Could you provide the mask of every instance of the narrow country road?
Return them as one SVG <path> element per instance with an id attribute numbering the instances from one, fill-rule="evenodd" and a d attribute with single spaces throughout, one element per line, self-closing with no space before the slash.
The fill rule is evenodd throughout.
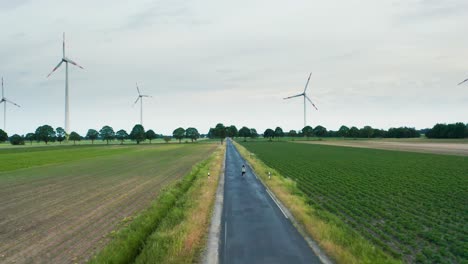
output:
<path id="1" fill-rule="evenodd" d="M 270 196 L 264 187 L 255 176 L 248 166 L 246 176 L 241 177 L 241 168 L 244 161 L 237 150 L 229 140 L 226 140 L 227 147 L 225 171 L 224 200 L 222 219 L 220 254 L 220 262 L 226 264 L 242 263 L 240 264 L 281 263 L 293 264 L 302 263 L 320 263 L 319 259 L 309 247 L 305 240 L 286 217 Z"/>

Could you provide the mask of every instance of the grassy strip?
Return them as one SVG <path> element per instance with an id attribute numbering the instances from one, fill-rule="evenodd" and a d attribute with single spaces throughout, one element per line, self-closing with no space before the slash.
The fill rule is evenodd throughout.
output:
<path id="1" fill-rule="evenodd" d="M 294 216 L 297 221 L 306 231 L 320 246 L 329 256 L 339 263 L 401 263 L 385 253 L 381 249 L 377 248 L 356 232 L 350 228 L 337 217 L 326 211 L 311 206 L 306 196 L 297 186 L 295 182 L 288 178 L 282 176 L 275 170 L 265 165 L 262 161 L 251 155 L 247 149 L 235 142 L 235 145 L 241 154 L 249 163 L 262 180 L 275 194 Z M 268 180 L 268 172 L 271 172 L 272 178 Z"/>
<path id="2" fill-rule="evenodd" d="M 189 191 L 198 178 L 206 177 L 206 173 L 209 167 L 220 153 L 218 151 L 206 160 L 194 166 L 191 172 L 181 180 L 161 192 L 156 201 L 154 201 L 148 209 L 142 212 L 120 230 L 116 233 L 114 233 L 111 242 L 96 256 L 88 263 L 133 263 L 140 253 L 148 251 L 144 247 L 153 240 L 148 238 L 153 237 L 156 230 L 164 223 L 175 217 L 180 219 L 181 210 L 179 208 L 186 198 L 188 190 Z M 174 250 L 169 247 L 166 247 L 158 252 L 159 255 L 170 255 Z"/>
<path id="3" fill-rule="evenodd" d="M 143 250 L 134 263 L 190 263 L 197 262 L 204 246 L 207 232 L 209 226 L 211 213 L 215 198 L 219 176 L 222 171 L 222 161 L 223 160 L 225 147 L 216 152 L 205 167 L 201 169 L 191 188 L 188 191 L 177 203 L 155 232 L 148 239 Z M 209 170 L 212 175 L 209 180 L 206 180 L 206 176 Z"/>

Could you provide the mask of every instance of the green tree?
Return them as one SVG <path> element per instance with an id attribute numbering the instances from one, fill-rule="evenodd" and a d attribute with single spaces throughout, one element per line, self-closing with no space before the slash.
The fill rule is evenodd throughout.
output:
<path id="1" fill-rule="evenodd" d="M 222 123 L 219 123 L 215 126 L 214 131 L 215 137 L 220 139 L 221 143 L 222 145 L 223 143 L 223 142 L 226 137 L 227 133 L 226 128 Z"/>
<path id="2" fill-rule="evenodd" d="M 297 137 L 297 132 L 295 130 L 291 130 L 288 132 L 288 136 L 291 137 Z"/>
<path id="3" fill-rule="evenodd" d="M 208 133 L 207 136 L 209 139 L 214 139 L 215 137 L 215 130 L 214 128 L 210 128 Z"/>
<path id="4" fill-rule="evenodd" d="M 54 139 L 56 135 L 56 134 L 54 130 L 51 126 L 47 125 L 44 125 L 37 128 L 35 133 L 37 141 L 44 141 L 47 145 L 48 143 L 48 142 Z"/>
<path id="5" fill-rule="evenodd" d="M 92 141 L 92 144 L 94 144 L 94 140 L 96 140 L 99 136 L 99 132 L 94 129 L 89 129 L 86 135 L 86 138 Z"/>
<path id="6" fill-rule="evenodd" d="M 254 139 L 259 137 L 259 135 L 255 128 L 251 128 L 250 131 L 250 136 L 253 140 Z"/>
<path id="7" fill-rule="evenodd" d="M 124 140 L 128 138 L 129 136 L 125 130 L 121 129 L 122 130 L 117 131 L 115 135 L 117 139 L 121 141 L 121 145 L 123 144 Z"/>
<path id="8" fill-rule="evenodd" d="M 233 138 L 238 136 L 238 128 L 237 130 L 236 126 L 232 125 L 226 128 L 227 132 L 227 136 Z"/>
<path id="9" fill-rule="evenodd" d="M 238 132 L 238 136 L 243 137 L 244 137 L 244 143 L 246 140 L 246 138 L 251 136 L 251 130 L 245 126 L 241 128 Z"/>
<path id="10" fill-rule="evenodd" d="M 284 133 L 281 127 L 276 127 L 274 132 L 274 136 L 279 139 L 279 138 L 284 137 Z"/>
<path id="11" fill-rule="evenodd" d="M 9 140 L 12 145 L 23 145 L 25 144 L 24 139 L 23 137 L 17 134 L 13 134 L 15 135 L 11 136 Z"/>
<path id="12" fill-rule="evenodd" d="M 112 127 L 105 125 L 99 132 L 100 136 L 103 141 L 106 140 L 107 144 L 109 144 L 109 141 L 114 139 L 115 137 L 115 133 Z"/>
<path id="13" fill-rule="evenodd" d="M 269 128 L 268 129 L 267 128 L 263 134 L 263 137 L 266 138 L 270 139 L 268 140 L 271 141 L 272 141 L 272 137 L 273 139 L 275 135 L 275 131 Z"/>
<path id="14" fill-rule="evenodd" d="M 341 137 L 348 137 L 348 134 L 350 129 L 346 126 L 342 125 L 338 131 L 338 135 Z"/>
<path id="15" fill-rule="evenodd" d="M 129 138 L 137 142 L 137 144 L 138 144 L 146 139 L 146 134 L 144 128 L 141 124 L 138 124 L 134 126 L 129 136 L 131 137 Z"/>
<path id="16" fill-rule="evenodd" d="M 76 142 L 77 141 L 81 141 L 81 136 L 76 132 L 71 132 L 69 136 L 69 140 L 72 140 L 74 143 L 75 146 Z"/>
<path id="17" fill-rule="evenodd" d="M 373 128 L 370 126 L 366 126 L 364 127 L 360 130 L 360 134 L 364 139 L 364 137 L 371 138 L 373 136 L 374 132 Z"/>
<path id="18" fill-rule="evenodd" d="M 57 127 L 56 130 L 56 137 L 57 141 L 61 144 L 63 140 L 64 141 L 66 139 L 67 135 L 65 131 L 62 127 Z"/>
<path id="19" fill-rule="evenodd" d="M 320 126 L 315 127 L 313 130 L 315 135 L 319 137 L 323 137 L 327 135 L 327 129 L 325 127 L 318 125 Z"/>
<path id="20" fill-rule="evenodd" d="M 307 137 L 307 139 L 310 137 L 314 136 L 313 129 L 311 126 L 305 126 L 302 130 L 302 132 L 303 136 Z"/>
<path id="21" fill-rule="evenodd" d="M 3 142 L 4 142 L 8 140 L 8 136 L 6 132 L 4 130 L 0 129 L 0 143 Z"/>
<path id="22" fill-rule="evenodd" d="M 192 127 L 189 127 L 185 132 L 186 136 L 185 134 L 186 138 L 187 138 L 191 139 L 192 143 L 195 139 L 196 141 L 200 136 L 200 135 L 197 129 Z"/>
<path id="23" fill-rule="evenodd" d="M 350 128 L 348 132 L 348 136 L 354 138 L 360 137 L 359 136 L 359 129 L 356 127 L 354 126 Z"/>
<path id="24" fill-rule="evenodd" d="M 157 135 L 154 131 L 150 129 L 151 130 L 146 131 L 145 136 L 146 136 L 146 140 L 147 138 L 150 142 L 151 145 L 151 141 L 157 138 Z"/>
<path id="25" fill-rule="evenodd" d="M 25 140 L 30 141 L 31 146 L 32 144 L 32 143 L 35 139 L 35 134 L 33 133 L 27 133 L 25 137 Z"/>
<path id="26" fill-rule="evenodd" d="M 165 142 L 165 143 L 169 143 L 170 142 L 172 138 L 169 136 L 164 136 L 163 139 Z"/>
<path id="27" fill-rule="evenodd" d="M 178 139 L 180 144 L 181 142 L 181 141 L 185 136 L 185 129 L 184 129 L 181 127 L 178 128 L 173 131 L 173 137 L 177 139 L 177 141 Z"/>

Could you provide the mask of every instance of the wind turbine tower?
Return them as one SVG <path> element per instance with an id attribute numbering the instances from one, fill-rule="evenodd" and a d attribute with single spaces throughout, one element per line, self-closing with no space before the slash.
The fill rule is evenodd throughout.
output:
<path id="1" fill-rule="evenodd" d="M 54 72 L 65 62 L 65 131 L 68 136 L 70 132 L 69 115 L 69 89 L 68 68 L 68 64 L 70 63 L 82 69 L 85 69 L 72 60 L 66 57 L 65 52 L 65 33 L 63 33 L 63 55 L 62 59 L 54 69 L 46 76 L 48 77 Z"/>
<path id="2" fill-rule="evenodd" d="M 284 98 L 284 100 L 293 98 L 301 96 L 303 96 L 304 110 L 304 128 L 307 124 L 306 123 L 306 100 L 310 102 L 315 109 L 318 110 L 314 103 L 311 100 L 307 95 L 306 93 L 308 86 L 312 74 L 311 72 L 306 83 L 303 93 L 291 96 Z"/>
<path id="3" fill-rule="evenodd" d="M 140 91 L 137 83 L 136 82 L 136 87 L 138 94 L 138 96 L 135 102 L 134 101 L 134 106 L 140 99 L 140 123 L 143 127 L 143 97 L 153 97 L 149 95 L 142 95 Z"/>
<path id="4" fill-rule="evenodd" d="M 0 101 L 0 105 L 2 102 L 4 105 L 4 129 L 3 129 L 6 133 L 6 107 L 7 103 L 9 103 L 18 107 L 20 107 L 19 105 L 7 99 L 4 95 L 4 87 L 3 76 L 1 81 L 2 83 L 2 97 Z"/>

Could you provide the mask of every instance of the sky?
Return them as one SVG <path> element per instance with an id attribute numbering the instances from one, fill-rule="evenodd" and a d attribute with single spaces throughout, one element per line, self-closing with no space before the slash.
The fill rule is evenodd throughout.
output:
<path id="1" fill-rule="evenodd" d="M 105 125 L 129 131 L 140 120 L 140 106 L 133 103 L 137 98 L 136 81 L 143 93 L 154 97 L 144 98 L 143 126 L 158 133 L 169 134 L 177 127 L 194 127 L 204 134 L 218 123 L 256 128 L 259 132 L 279 126 L 286 130 L 300 130 L 303 126 L 303 98 L 282 99 L 302 92 L 308 76 L 313 72 L 307 93 L 319 110 L 307 105 L 307 124 L 314 127 L 320 125 L 335 131 L 342 125 L 362 127 L 366 125 L 385 129 L 402 126 L 426 128 L 438 123 L 468 122 L 468 85 L 456 85 L 468 77 L 468 0 L 349 0 L 307 1 L 247 0 L 227 1 L 205 0 L 134 0 L 67 1 L 51 0 L 0 0 L 0 74 L 4 79 L 6 97 L 22 107 L 7 106 L 7 134 L 34 132 L 39 125 L 49 124 L 54 127 L 64 127 L 65 70 L 63 66 L 48 78 L 48 74 L 62 58 L 62 33 L 66 32 L 66 56 L 83 66 L 84 70 L 70 65 L 70 129 L 84 135 L 91 128 L 99 130 Z M 0 126 L 3 130 L 3 105 L 0 109 Z"/>

